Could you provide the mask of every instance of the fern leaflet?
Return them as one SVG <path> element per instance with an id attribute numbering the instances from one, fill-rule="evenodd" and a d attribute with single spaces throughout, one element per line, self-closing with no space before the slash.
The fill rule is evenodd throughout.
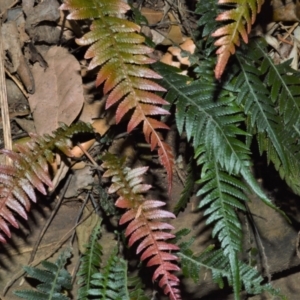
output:
<path id="1" fill-rule="evenodd" d="M 92 275 L 91 285 L 92 286 L 87 293 L 91 296 L 97 296 L 97 299 L 102 299 L 123 300 L 127 299 L 129 300 L 129 296 L 127 286 L 127 262 L 117 256 L 117 252 L 115 248 L 111 254 L 106 265 L 102 268 L 101 272 L 98 272 Z"/>
<path id="2" fill-rule="evenodd" d="M 101 227 L 100 222 L 94 229 L 90 237 L 90 242 L 86 247 L 86 251 L 81 259 L 81 264 L 79 269 L 77 273 L 77 277 L 79 277 L 78 283 L 80 286 L 78 293 L 77 300 L 87 300 L 89 291 L 91 287 L 92 276 L 97 273 L 101 263 L 102 252 L 102 248 L 98 241 L 98 237 L 100 233 Z"/>
<path id="3" fill-rule="evenodd" d="M 33 300 L 66 300 L 71 299 L 63 294 L 62 293 L 62 289 L 71 289 L 72 285 L 71 282 L 72 278 L 68 271 L 64 267 L 67 261 L 71 256 L 70 250 L 64 250 L 60 255 L 56 262 L 52 263 L 48 261 L 43 261 L 42 266 L 46 269 L 42 269 L 26 266 L 24 268 L 28 275 L 42 282 L 42 283 L 38 285 L 36 291 L 32 290 L 23 290 L 15 291 L 14 294 L 21 298 Z"/>

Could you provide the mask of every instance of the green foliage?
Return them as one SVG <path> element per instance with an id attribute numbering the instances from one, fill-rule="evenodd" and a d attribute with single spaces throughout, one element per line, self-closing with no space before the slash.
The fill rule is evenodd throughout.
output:
<path id="1" fill-rule="evenodd" d="M 190 241 L 179 244 L 180 250 L 178 254 L 181 259 L 181 264 L 184 277 L 191 278 L 196 282 L 198 282 L 200 277 L 200 273 L 202 269 L 211 270 L 213 279 L 222 289 L 224 286 L 224 282 L 223 278 L 226 278 L 228 283 L 232 285 L 233 281 L 231 270 L 231 264 L 228 258 L 224 254 L 222 250 L 214 250 L 214 246 L 209 246 L 204 252 L 199 255 L 195 255 L 190 249 L 191 244 L 193 243 L 193 238 Z M 283 299 L 283 295 L 280 294 L 279 290 L 275 289 L 269 284 L 263 284 L 264 279 L 255 269 L 244 263 L 239 262 L 238 266 L 241 279 L 246 291 L 250 294 L 259 294 L 265 291 L 269 292 L 272 295 L 277 296 Z"/>
<path id="2" fill-rule="evenodd" d="M 300 163 L 295 160 L 299 152 L 295 146 L 296 139 L 294 134 L 289 135 L 282 125 L 284 113 L 276 108 L 280 102 L 280 97 L 273 96 L 273 102 L 268 96 L 272 88 L 267 70 L 272 69 L 276 71 L 278 77 L 277 84 L 277 91 L 281 90 L 285 98 L 287 93 L 282 77 L 288 66 L 275 66 L 263 54 L 263 47 L 260 42 L 254 41 L 255 45 L 237 52 L 236 58 L 224 82 L 220 83 L 214 80 L 212 69 L 212 61 L 210 57 L 204 57 L 200 65 L 194 69 L 199 78 L 195 80 L 178 74 L 177 69 L 161 64 L 155 64 L 154 68 L 163 77 L 162 84 L 167 90 L 165 98 L 176 106 L 176 122 L 179 133 L 185 132 L 195 151 L 195 157 L 197 164 L 201 169 L 199 182 L 200 188 L 197 195 L 203 197 L 198 208 L 205 208 L 206 223 L 213 226 L 212 235 L 220 241 L 222 252 L 230 267 L 227 271 L 237 300 L 243 283 L 241 265 L 238 257 L 242 249 L 242 228 L 235 210 L 245 211 L 244 201 L 246 201 L 249 188 L 266 204 L 279 211 L 261 189 L 250 171 L 252 160 L 249 141 L 256 135 L 260 145 L 261 152 L 267 151 L 269 160 L 274 162 L 276 168 L 280 170 L 281 175 L 296 191 L 295 176 L 300 169 L 291 170 L 290 166 L 296 166 Z M 291 105 L 295 105 L 297 98 L 296 91 L 290 101 Z M 296 78 L 289 78 L 289 89 L 293 89 L 291 85 L 296 82 Z M 292 109 L 285 103 L 284 109 Z M 263 57 L 262 71 L 259 66 Z M 291 72 L 288 76 L 292 77 L 295 72 Z M 288 119 L 286 123 L 294 124 Z"/>
<path id="3" fill-rule="evenodd" d="M 285 179 L 288 185 L 292 188 L 295 193 L 300 194 L 299 178 L 300 172 L 300 157 L 295 127 L 299 125 L 300 100 L 299 87 L 300 89 L 299 73 L 292 69 L 287 62 L 276 66 L 267 54 L 266 43 L 260 39 L 252 40 L 247 48 L 237 52 L 237 56 L 243 66 L 242 72 L 238 71 L 234 76 L 232 80 L 236 84 L 237 92 L 239 96 L 238 100 L 246 107 L 245 112 L 249 115 L 248 131 L 258 132 L 258 142 L 261 153 L 266 152 L 268 157 L 268 161 L 273 163 L 282 179 Z M 247 80 L 246 77 L 250 78 L 250 86 L 246 83 L 241 83 L 242 80 Z M 249 70 L 249 61 L 252 61 L 252 65 Z M 256 105 L 253 102 L 258 101 Z"/>
<path id="4" fill-rule="evenodd" d="M 72 286 L 71 281 L 71 276 L 67 270 L 64 267 L 67 261 L 71 256 L 71 252 L 69 249 L 62 252 L 54 264 L 48 261 L 43 261 L 41 265 L 45 268 L 43 269 L 25 266 L 24 269 L 30 277 L 34 278 L 38 280 L 43 283 L 38 285 L 36 290 L 23 290 L 15 291 L 14 294 L 21 298 L 32 300 L 66 300 L 71 299 L 63 293 L 65 289 L 69 290 Z"/>
<path id="5" fill-rule="evenodd" d="M 98 272 L 92 275 L 91 283 L 93 287 L 89 289 L 88 294 L 91 296 L 96 296 L 96 299 L 102 299 L 123 300 L 127 299 L 129 300 L 129 296 L 127 286 L 127 262 L 121 258 L 117 256 L 117 252 L 115 248 L 111 254 L 108 260 L 106 265 L 102 268 L 101 273 Z"/>
<path id="6" fill-rule="evenodd" d="M 77 273 L 77 277 L 79 277 L 78 283 L 80 286 L 77 297 L 78 300 L 87 300 L 89 292 L 91 285 L 92 276 L 97 273 L 101 263 L 102 251 L 102 247 L 100 243 L 98 243 L 98 238 L 100 233 L 101 227 L 101 223 L 99 223 L 94 229 L 90 237 L 89 245 L 86 245 L 86 251 L 81 258 L 81 262 L 80 267 Z"/>

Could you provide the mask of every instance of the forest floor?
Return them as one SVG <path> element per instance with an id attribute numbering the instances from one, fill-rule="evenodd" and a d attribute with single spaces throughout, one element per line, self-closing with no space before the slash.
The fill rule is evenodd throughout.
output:
<path id="1" fill-rule="evenodd" d="M 60 122 L 70 124 L 75 121 L 93 122 L 100 138 L 106 137 L 109 130 L 118 130 L 117 138 L 110 141 L 110 151 L 126 156 L 135 165 L 142 163 L 137 158 L 140 153 L 150 161 L 152 166 L 148 180 L 163 197 L 167 198 L 167 185 L 164 172 L 148 150 L 134 146 L 128 135 L 124 135 L 121 128 L 115 129 L 113 115 L 104 113 L 104 99 L 99 91 L 94 88 L 95 72 L 87 71 L 88 61 L 83 58 L 83 48 L 77 46 L 74 37 L 80 37 L 87 28 L 87 24 L 65 21 L 65 13 L 58 10 L 60 3 L 56 0 L 36 1 L 0 0 L 0 13 L 3 22 L 1 27 L 3 39 L 8 108 L 11 128 L 9 133 L 3 129 L 3 138 L 0 142 L 3 149 L 5 136 L 16 142 L 26 138 L 30 132 L 41 134 L 50 133 L 58 127 Z M 55 255 L 60 248 L 70 246 L 73 250 L 73 256 L 67 268 L 72 274 L 76 273 L 81 249 L 87 240 L 99 217 L 87 218 L 93 209 L 91 198 L 99 203 L 103 194 L 103 190 L 91 189 L 99 183 L 99 178 L 90 168 L 90 163 L 86 158 L 71 167 L 61 164 L 62 171 L 55 177 L 56 190 L 49 197 L 40 199 L 39 203 L 32 206 L 28 222 L 20 220 L 20 229 L 12 231 L 12 237 L 7 244 L 1 246 L 0 257 L 0 285 L 1 299 L 20 299 L 13 295 L 13 291 L 27 288 L 34 282 L 23 277 L 22 266 L 30 264 L 37 265 L 43 260 Z M 260 203 L 256 198 L 250 195 L 249 210 L 254 218 L 250 220 L 243 215 L 245 256 L 251 259 L 263 273 L 266 280 L 270 279 L 274 286 L 281 289 L 289 300 L 299 299 L 300 285 L 299 231 L 300 227 L 300 199 L 291 193 L 281 180 L 277 177 L 276 172 L 258 159 L 255 164 L 254 169 L 258 181 L 271 196 L 273 200 L 292 219 L 292 224 L 288 224 L 282 216 Z M 178 46 L 187 51 L 194 52 L 195 45 L 193 41 L 197 18 L 193 13 L 197 1 L 190 1 L 188 7 L 184 1 L 149 0 L 134 2 L 135 7 L 147 20 L 149 26 L 143 26 L 142 32 L 154 42 L 157 49 L 154 54 L 155 58 L 185 70 L 189 65 L 187 58 L 181 56 Z M 300 34 L 295 4 L 284 4 L 279 1 L 274 4 L 275 9 L 274 18 L 276 28 L 269 32 L 267 37 L 274 48 L 274 58 L 280 62 L 284 59 L 293 58 L 297 66 L 299 49 L 292 37 L 297 38 Z M 215 241 L 211 240 L 211 231 L 206 226 L 202 213 L 197 210 L 199 200 L 193 195 L 186 210 L 180 214 L 172 223 L 177 229 L 186 228 L 193 229 L 196 236 L 194 249 L 198 254 Z M 230 289 L 221 290 L 213 283 L 209 274 L 204 271 L 198 284 L 183 279 L 184 299 L 205 299 L 210 300 L 234 299 Z M 186 176 L 187 144 L 174 142 L 176 133 L 171 130 L 167 140 L 172 144 L 177 157 L 172 194 L 168 203 L 170 211 L 180 198 Z M 102 233 L 101 241 L 107 256 L 118 243 L 115 239 L 116 219 L 108 219 L 107 226 Z M 96 143 L 89 149 L 95 160 L 103 147 Z M 271 299 L 266 296 L 255 296 L 243 295 L 244 299 L 258 300 Z M 75 283 L 71 298 L 75 299 L 77 288 Z M 254 34 L 260 33 L 260 26 L 254 28 Z M 258 254 L 252 254 L 251 250 L 258 248 Z M 66 89 L 70 91 L 66 97 L 62 97 Z M 80 220 L 88 218 L 79 225 Z"/>

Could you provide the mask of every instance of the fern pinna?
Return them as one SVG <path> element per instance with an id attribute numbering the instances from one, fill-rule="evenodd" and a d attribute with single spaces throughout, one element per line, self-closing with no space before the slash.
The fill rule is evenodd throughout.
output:
<path id="1" fill-rule="evenodd" d="M 144 135 L 152 150 L 158 147 L 158 152 L 161 162 L 167 171 L 168 175 L 169 186 L 171 186 L 174 160 L 171 148 L 163 139 L 157 129 L 168 129 L 168 126 L 162 122 L 150 116 L 156 116 L 168 115 L 169 112 L 159 106 L 169 104 L 160 97 L 150 91 L 166 91 L 161 86 L 151 80 L 161 78 L 157 73 L 145 66 L 156 61 L 147 56 L 153 49 L 144 45 L 145 38 L 138 34 L 140 27 L 136 24 L 118 17 L 130 10 L 130 6 L 121 0 L 66 0 L 60 9 L 69 10 L 72 12 L 68 15 L 68 19 L 92 19 L 91 31 L 87 33 L 81 38 L 76 40 L 79 45 L 91 45 L 85 54 L 85 58 L 92 59 L 89 65 L 90 70 L 100 65 L 100 69 L 96 81 L 96 85 L 98 86 L 104 83 L 103 90 L 104 94 L 108 96 L 106 103 L 106 109 L 119 102 L 116 112 L 116 123 L 120 122 L 129 111 L 133 110 L 127 129 L 129 133 L 142 122 Z"/>
<path id="2" fill-rule="evenodd" d="M 240 35 L 244 42 L 248 44 L 248 36 L 251 30 L 252 25 L 255 21 L 257 15 L 260 11 L 264 0 L 219 0 L 218 4 L 222 5 L 230 3 L 235 3 L 237 7 L 226 10 L 222 12 L 217 16 L 216 21 L 225 21 L 228 23 L 215 31 L 211 36 L 219 38 L 215 41 L 215 46 L 219 47 L 216 53 L 218 55 L 218 59 L 217 64 L 215 68 L 215 76 L 218 80 L 222 75 L 227 63 L 230 56 L 235 53 L 235 47 L 240 45 Z"/>
<path id="3" fill-rule="evenodd" d="M 25 266 L 24 269 L 30 277 L 35 278 L 43 283 L 38 284 L 36 290 L 18 290 L 13 293 L 21 298 L 33 300 L 55 299 L 56 300 L 67 300 L 71 299 L 64 294 L 66 289 L 70 290 L 72 286 L 72 278 L 69 272 L 65 268 L 67 261 L 71 256 L 71 252 L 70 249 L 67 249 L 61 253 L 55 263 L 47 261 L 42 261 L 41 263 L 44 269 L 33 267 Z"/>
<path id="4" fill-rule="evenodd" d="M 172 300 L 181 299 L 179 290 L 177 287 L 179 280 L 175 275 L 170 272 L 175 271 L 181 270 L 174 262 L 179 258 L 169 251 L 178 250 L 178 246 L 164 241 L 174 237 L 174 235 L 163 230 L 172 230 L 174 227 L 164 222 L 157 221 L 157 219 L 164 218 L 175 218 L 174 214 L 159 208 L 165 205 L 164 202 L 156 200 L 145 200 L 143 194 L 151 188 L 152 185 L 142 184 L 142 175 L 147 171 L 148 167 L 142 167 L 131 169 L 125 166 L 124 161 L 119 159 L 110 153 L 106 153 L 102 158 L 104 162 L 101 167 L 107 169 L 103 175 L 105 177 L 112 177 L 112 184 L 107 192 L 112 193 L 117 193 L 119 197 L 116 202 L 116 207 L 127 209 L 120 221 L 121 225 L 129 222 L 125 234 L 129 239 L 129 246 L 132 246 L 135 242 L 139 241 L 139 245 L 137 249 L 137 254 L 142 253 L 141 258 L 142 261 L 148 259 L 147 264 L 148 267 L 158 265 L 151 279 L 159 281 L 159 285 Z"/>
<path id="5" fill-rule="evenodd" d="M 11 237 L 11 233 L 8 224 L 18 228 L 18 223 L 12 212 L 13 211 L 25 219 L 27 219 L 27 212 L 30 208 L 30 200 L 36 203 L 36 197 L 34 189 L 45 195 L 46 191 L 45 186 L 52 187 L 52 182 L 50 178 L 48 167 L 48 163 L 52 163 L 54 158 L 54 150 L 58 150 L 71 158 L 73 155 L 70 149 L 71 143 L 70 138 L 75 134 L 81 132 L 93 132 L 92 126 L 84 123 L 78 123 L 68 127 L 64 124 L 51 135 L 45 135 L 42 137 L 35 135 L 31 135 L 31 140 L 24 145 L 20 144 L 15 145 L 16 151 L 5 150 L 1 150 L 2 153 L 12 159 L 14 165 L 0 165 L 0 229 L 6 236 Z M 4 235 L 0 232 L 0 241 L 4 243 L 6 240 Z"/>

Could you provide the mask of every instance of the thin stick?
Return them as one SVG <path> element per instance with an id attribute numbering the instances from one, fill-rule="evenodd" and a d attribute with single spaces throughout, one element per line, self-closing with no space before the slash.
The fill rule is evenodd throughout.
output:
<path id="1" fill-rule="evenodd" d="M 22 84 L 14 75 L 10 74 L 10 73 L 5 67 L 5 72 L 14 82 L 19 88 L 25 97 L 28 99 L 29 97 L 28 93 L 27 93 Z"/>
<path id="2" fill-rule="evenodd" d="M 28 265 L 32 262 L 34 258 L 37 251 L 39 245 L 46 231 L 50 225 L 60 206 L 68 187 L 71 180 L 72 175 L 70 175 L 65 185 L 63 190 L 59 196 L 57 196 L 58 200 L 55 207 L 43 228 L 39 235 L 39 236 L 36 242 L 35 243 L 33 250 L 32 250 L 30 258 L 27 264 Z"/>
<path id="3" fill-rule="evenodd" d="M 1 23 L 0 25 L 0 98 L 1 112 L 3 124 L 3 130 L 4 144 L 6 149 L 11 150 L 12 150 L 12 145 L 11 132 L 9 114 L 7 99 L 7 94 L 5 78 L 4 57 L 3 47 L 2 42 L 3 44 L 3 39 L 1 33 Z M 10 165 L 11 161 L 7 156 L 6 158 L 6 163 Z"/>

